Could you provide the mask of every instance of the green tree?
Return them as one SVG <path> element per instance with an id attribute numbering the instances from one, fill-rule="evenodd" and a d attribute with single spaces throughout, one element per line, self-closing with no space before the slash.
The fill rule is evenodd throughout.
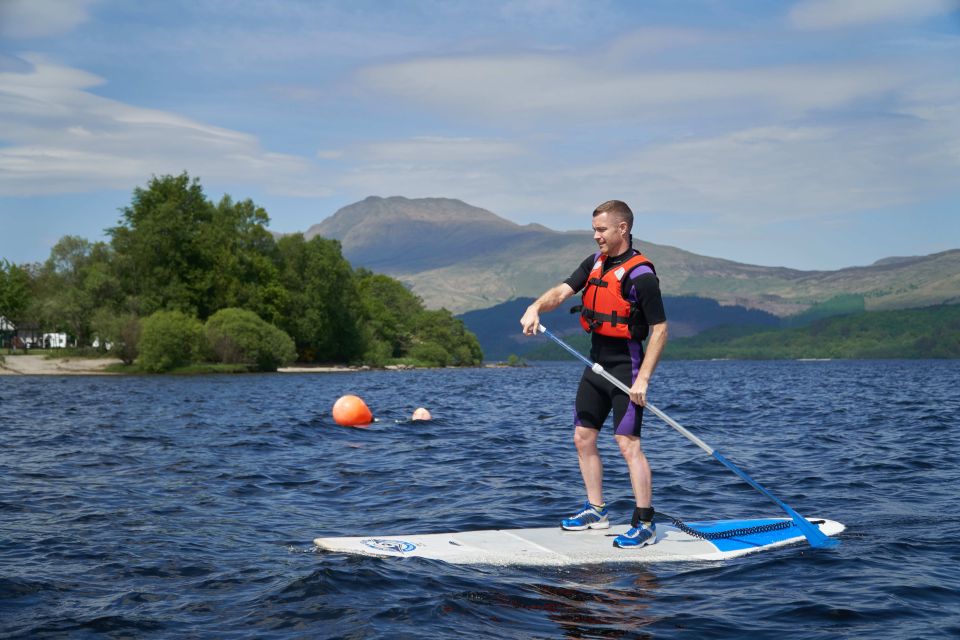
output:
<path id="1" fill-rule="evenodd" d="M 408 355 L 412 358 L 427 366 L 446 366 L 452 364 L 452 358 L 450 353 L 442 346 L 434 342 L 420 342 L 411 348 Z"/>
<path id="2" fill-rule="evenodd" d="M 383 365 L 387 359 L 403 357 L 414 344 L 413 337 L 417 317 L 423 310 L 422 300 L 400 282 L 385 275 L 373 273 L 364 269 L 356 271 L 363 317 L 362 325 L 365 333 L 366 349 L 364 360 L 372 364 Z"/>
<path id="3" fill-rule="evenodd" d="M 281 280 L 288 294 L 280 326 L 294 339 L 300 358 L 309 361 L 347 362 L 359 360 L 364 352 L 364 338 L 360 328 L 361 308 L 356 280 L 350 265 L 342 255 L 339 242 L 318 237 L 306 241 L 301 233 L 280 238 L 278 245 L 282 267 Z"/>
<path id="4" fill-rule="evenodd" d="M 295 359 L 297 354 L 293 340 L 282 330 L 266 322 L 251 311 L 234 308 L 222 309 L 211 316 L 205 324 L 206 343 L 217 361 L 230 364 L 248 364 L 260 371 L 275 371 L 278 367 Z"/>
<path id="5" fill-rule="evenodd" d="M 159 311 L 142 320 L 138 361 L 142 369 L 149 372 L 160 373 L 198 361 L 203 350 L 203 326 L 197 319 L 179 311 Z"/>
<path id="6" fill-rule="evenodd" d="M 280 281 L 279 253 L 272 235 L 266 228 L 270 220 L 265 210 L 248 199 L 237 203 L 228 196 L 224 196 L 214 209 L 209 231 L 203 233 L 204 253 L 210 256 L 210 267 L 201 288 L 205 293 L 205 310 L 212 311 L 233 307 L 248 309 L 274 325 L 279 321 L 288 296 Z"/>
<path id="7" fill-rule="evenodd" d="M 15 323 L 21 320 L 29 307 L 31 300 L 31 278 L 28 270 L 4 259 L 0 263 L 0 317 L 4 317 Z"/>
<path id="8" fill-rule="evenodd" d="M 447 310 L 424 310 L 421 299 L 410 291 L 404 284 L 390 277 L 362 269 L 357 271 L 358 286 L 363 314 L 362 323 L 366 338 L 366 349 L 364 360 L 372 364 L 382 364 L 389 358 L 409 357 L 428 365 L 439 366 L 455 365 L 466 366 L 479 364 L 483 357 L 479 343 L 473 334 Z"/>
<path id="9" fill-rule="evenodd" d="M 483 357 L 482 350 L 475 335 L 468 331 L 462 321 L 456 318 L 446 309 L 422 311 L 418 316 L 415 330 L 417 343 L 432 343 L 438 345 L 450 355 L 449 365 L 466 366 L 481 364 Z"/>
<path id="10" fill-rule="evenodd" d="M 249 309 L 273 323 L 278 322 L 288 303 L 287 291 L 280 281 L 280 255 L 272 236 L 266 228 L 270 220 L 265 210 L 248 199 L 238 202 L 225 195 L 216 206 L 207 199 L 198 180 L 184 173 L 177 176 L 154 177 L 145 188 L 135 188 L 131 204 L 124 209 L 119 225 L 109 230 L 116 255 L 115 267 L 131 310 L 146 314 L 163 309 L 178 309 L 205 319 L 221 308 L 237 307 Z"/>
<path id="11" fill-rule="evenodd" d="M 106 351 L 109 345 L 110 353 L 121 359 L 124 364 L 131 365 L 136 359 L 138 354 L 141 325 L 139 318 L 134 313 L 119 313 L 106 308 L 101 308 L 94 314 L 91 324 L 93 335 L 97 337 L 101 350 Z"/>
<path id="12" fill-rule="evenodd" d="M 175 309 L 203 316 L 210 309 L 206 291 L 214 261 L 206 234 L 212 230 L 214 207 L 206 198 L 198 181 L 184 173 L 177 176 L 153 177 L 146 189 L 136 188 L 130 206 L 123 208 L 119 226 L 108 229 L 116 255 L 115 270 L 132 310 L 145 316 L 162 309 Z"/>
<path id="13" fill-rule="evenodd" d="M 78 345 L 87 346 L 91 341 L 91 320 L 99 307 L 111 304 L 117 298 L 118 286 L 110 265 L 112 256 L 109 246 L 102 242 L 94 243 L 76 236 L 64 236 L 51 250 L 50 256 L 40 269 L 37 275 L 32 316 L 46 327 L 67 332 L 76 338 Z"/>

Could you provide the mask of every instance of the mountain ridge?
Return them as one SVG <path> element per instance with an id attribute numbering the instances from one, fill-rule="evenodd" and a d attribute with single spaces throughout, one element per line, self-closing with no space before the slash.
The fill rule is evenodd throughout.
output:
<path id="1" fill-rule="evenodd" d="M 390 275 L 406 283 L 430 307 L 444 307 L 456 313 L 486 308 L 519 297 L 533 297 L 566 278 L 578 263 L 597 250 L 590 231 L 557 231 L 538 224 L 518 225 L 491 212 L 454 198 L 371 197 L 344 207 L 306 232 L 307 238 L 319 235 L 340 241 L 346 258 L 354 265 Z M 634 242 L 657 266 L 664 295 L 706 297 L 722 304 L 762 310 L 785 318 L 842 294 L 863 295 L 867 310 L 907 308 L 960 302 L 960 248 L 923 256 L 885 257 L 870 265 L 812 271 L 754 265 L 696 254 L 676 247 L 640 240 Z"/>

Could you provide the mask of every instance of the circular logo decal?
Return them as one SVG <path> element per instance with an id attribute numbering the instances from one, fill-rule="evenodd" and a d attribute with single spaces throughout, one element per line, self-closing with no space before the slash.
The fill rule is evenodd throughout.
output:
<path id="1" fill-rule="evenodd" d="M 416 544 L 402 540 L 382 539 L 364 539 L 360 541 L 365 545 L 375 550 L 392 553 L 406 553 L 414 551 L 417 547 Z"/>

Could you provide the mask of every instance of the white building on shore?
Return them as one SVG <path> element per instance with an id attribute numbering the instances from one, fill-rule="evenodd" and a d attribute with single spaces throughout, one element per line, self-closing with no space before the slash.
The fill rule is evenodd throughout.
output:
<path id="1" fill-rule="evenodd" d="M 22 323 L 19 327 L 4 316 L 0 316 L 0 348 L 28 349 L 35 348 L 51 349 L 64 348 L 69 346 L 66 332 L 43 332 L 39 325 Z"/>

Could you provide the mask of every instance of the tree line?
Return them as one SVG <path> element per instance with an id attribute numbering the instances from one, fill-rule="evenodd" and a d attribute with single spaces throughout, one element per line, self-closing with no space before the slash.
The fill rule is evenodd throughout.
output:
<path id="1" fill-rule="evenodd" d="M 818 319 L 805 326 L 793 328 L 775 328 L 753 325 L 728 325 L 709 329 L 695 336 L 671 339 L 664 350 L 663 359 L 668 360 L 740 359 L 745 360 L 822 358 L 833 359 L 905 359 L 960 358 L 960 305 L 954 304 L 915 309 L 867 311 Z M 531 360 L 563 360 L 573 358 L 553 343 L 546 343 L 523 356 Z M 570 345 L 586 354 L 590 351 L 590 337 L 586 334 L 574 334 L 566 338 Z"/>
<path id="2" fill-rule="evenodd" d="M 127 362 L 137 358 L 141 340 L 153 341 L 153 325 L 168 327 L 165 335 L 200 335 L 191 357 L 224 358 L 204 336 L 212 332 L 221 338 L 220 350 L 237 359 L 239 344 L 224 346 L 220 331 L 225 325 L 248 336 L 258 334 L 280 346 L 276 335 L 256 325 L 246 312 L 290 338 L 297 361 L 308 363 L 360 363 L 381 366 L 397 360 L 435 366 L 479 364 L 483 357 L 478 341 L 448 310 L 426 310 L 421 300 L 398 280 L 349 265 L 337 240 L 293 234 L 276 238 L 267 230 L 269 214 L 250 200 L 234 201 L 228 194 L 215 204 L 206 197 L 198 179 L 185 174 L 153 177 L 145 188 L 136 187 L 116 226 L 107 230 L 108 242 L 92 242 L 76 236 L 63 236 L 44 263 L 21 265 L 0 261 L 0 314 L 19 324 L 33 324 L 70 334 L 81 347 L 112 344 Z M 199 334 L 195 323 L 206 323 L 224 309 L 234 316 Z M 245 342 L 238 336 L 228 335 L 228 342 Z M 162 313 L 160 323 L 146 320 Z"/>
<path id="3" fill-rule="evenodd" d="M 960 305 L 938 305 L 919 309 L 869 311 L 820 319 L 804 327 L 770 331 L 754 328 L 728 327 L 711 330 L 693 337 L 674 340 L 664 355 L 674 359 L 699 359 L 722 358 L 747 359 L 790 359 L 813 358 L 848 359 L 897 359 L 960 358 Z"/>

